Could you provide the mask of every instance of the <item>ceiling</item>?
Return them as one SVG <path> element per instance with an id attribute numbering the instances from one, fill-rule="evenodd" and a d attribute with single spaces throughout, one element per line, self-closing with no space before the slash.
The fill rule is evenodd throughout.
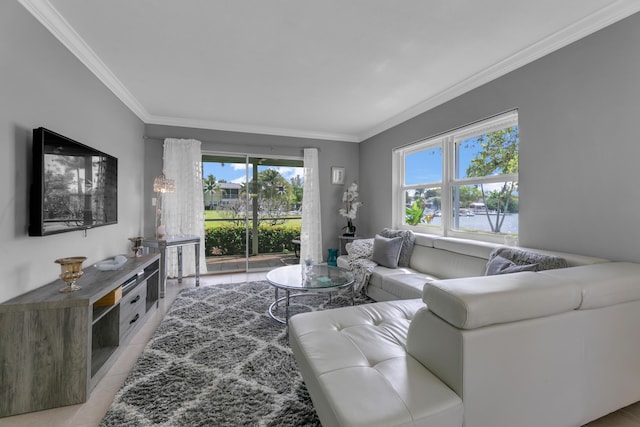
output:
<path id="1" fill-rule="evenodd" d="M 640 10 L 639 0 L 213 0 L 18 0 L 72 52 L 145 123 L 358 142 L 372 136 Z"/>

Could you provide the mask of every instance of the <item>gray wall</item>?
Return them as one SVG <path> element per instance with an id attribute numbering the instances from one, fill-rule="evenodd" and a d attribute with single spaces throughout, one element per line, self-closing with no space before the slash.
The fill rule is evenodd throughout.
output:
<path id="1" fill-rule="evenodd" d="M 391 223 L 391 179 L 392 149 L 446 131 L 498 113 L 517 108 L 521 133 L 520 146 L 520 245 L 552 249 L 625 260 L 640 261 L 640 228 L 636 226 L 640 204 L 640 150 L 638 127 L 640 115 L 640 13 L 622 21 L 391 129 L 360 144 L 360 180 L 366 218 L 363 231 L 370 235 Z"/>
<path id="2" fill-rule="evenodd" d="M 130 250 L 128 238 L 142 233 L 143 158 L 144 148 L 142 141 L 144 126 L 122 103 L 33 17 L 15 1 L 1 1 L 0 6 L 0 143 L 3 152 L 0 158 L 0 282 L 0 302 L 57 279 L 61 269 L 53 260 L 62 257 L 80 255 L 88 257 L 85 266 Z M 28 237 L 29 183 L 31 179 L 31 156 L 32 128 L 45 127 L 117 157 L 119 162 L 118 224 L 89 230 L 86 237 L 79 231 L 44 237 Z"/>
<path id="3" fill-rule="evenodd" d="M 342 194 L 348 184 L 356 180 L 359 174 L 358 144 L 341 142 L 245 133 L 209 130 L 156 125 L 146 125 L 145 156 L 145 233 L 149 235 L 153 234 L 155 208 L 150 204 L 154 195 L 152 187 L 153 178 L 161 173 L 163 145 L 164 138 L 191 138 L 202 141 L 202 152 L 225 152 L 229 153 L 295 157 L 303 158 L 303 148 L 316 147 L 320 148 L 319 159 L 321 209 L 323 233 L 323 254 L 326 259 L 327 248 L 338 248 L 338 236 L 347 222 L 337 213 L 342 204 Z M 346 167 L 345 186 L 331 184 L 331 166 Z"/>

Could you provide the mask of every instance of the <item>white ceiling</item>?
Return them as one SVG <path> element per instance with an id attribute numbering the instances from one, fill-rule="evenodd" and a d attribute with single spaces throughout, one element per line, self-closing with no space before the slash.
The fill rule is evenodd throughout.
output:
<path id="1" fill-rule="evenodd" d="M 350 141 L 361 141 L 640 10 L 639 0 L 217 0 L 18 0 L 32 13 L 134 112 L 146 123 Z"/>

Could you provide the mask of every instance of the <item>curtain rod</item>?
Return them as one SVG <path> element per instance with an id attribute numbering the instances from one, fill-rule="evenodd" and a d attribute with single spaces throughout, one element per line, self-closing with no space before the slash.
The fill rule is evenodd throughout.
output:
<path id="1" fill-rule="evenodd" d="M 301 147 L 281 145 L 271 145 L 273 144 L 266 145 L 246 144 L 242 144 L 249 147 L 268 148 L 273 151 L 274 148 L 291 149 L 299 149 L 303 150 L 309 148 L 314 148 L 321 152 L 321 148 L 314 146 Z M 170 137 L 172 139 L 194 139 L 204 143 L 221 143 L 220 141 L 202 140 L 195 138 L 180 138 Z M 148 140 L 156 140 L 163 141 L 169 137 L 150 137 L 146 135 L 143 135 L 143 139 Z M 229 144 L 228 142 L 224 144 Z"/>

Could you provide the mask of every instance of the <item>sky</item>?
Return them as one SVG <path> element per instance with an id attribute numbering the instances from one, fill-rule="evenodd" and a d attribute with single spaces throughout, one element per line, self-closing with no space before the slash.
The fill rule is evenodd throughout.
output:
<path id="1" fill-rule="evenodd" d="M 440 182 L 442 181 L 443 166 L 442 159 L 442 151 L 440 146 L 432 149 L 422 151 L 408 155 L 405 162 L 406 171 L 405 175 L 407 185 Z M 466 171 L 472 160 L 480 150 L 479 144 L 475 144 L 475 138 L 471 138 L 462 142 L 459 153 L 460 157 L 460 165 L 459 169 L 461 173 L 460 178 L 466 178 Z"/>
<path id="2" fill-rule="evenodd" d="M 426 184 L 442 182 L 443 169 L 442 151 L 440 145 L 431 149 L 419 151 L 405 156 L 405 185 Z M 456 178 L 467 178 L 466 171 L 469 166 L 481 149 L 480 145 L 477 142 L 477 137 L 472 137 L 460 142 L 459 159 L 459 166 L 460 176 Z M 503 183 L 491 183 L 484 185 L 485 191 L 499 190 Z"/>
<path id="3" fill-rule="evenodd" d="M 442 151 L 440 145 L 431 149 L 419 151 L 406 156 L 405 161 L 405 185 L 436 183 L 442 181 L 443 168 L 442 163 Z M 459 142 L 459 149 L 457 154 L 459 157 L 459 170 L 460 176 L 455 177 L 461 179 L 467 178 L 466 171 L 472 161 L 482 149 L 478 141 L 478 137 L 471 137 Z"/>
<path id="4" fill-rule="evenodd" d="M 240 183 L 240 184 L 245 182 L 245 177 L 246 169 L 244 164 L 225 163 L 223 167 L 220 163 L 203 162 L 203 176 L 205 179 L 211 174 L 216 177 L 216 181 L 225 180 L 228 182 Z M 261 172 L 266 169 L 276 169 L 288 182 L 297 175 L 303 178 L 303 168 L 299 167 L 290 167 L 286 166 L 282 167 L 270 166 L 259 166 L 257 171 Z M 252 167 L 250 164 L 249 169 L 249 180 L 252 180 Z"/>

